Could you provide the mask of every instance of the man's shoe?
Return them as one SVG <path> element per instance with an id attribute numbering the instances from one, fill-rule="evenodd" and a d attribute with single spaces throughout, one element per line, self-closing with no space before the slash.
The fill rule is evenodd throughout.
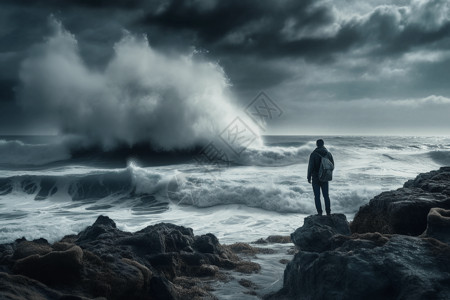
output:
<path id="1" fill-rule="evenodd" d="M 315 216 L 322 216 L 322 213 L 319 213 Z"/>
<path id="2" fill-rule="evenodd" d="M 326 212 L 327 216 L 331 216 L 331 212 L 327 212 L 327 214 Z"/>

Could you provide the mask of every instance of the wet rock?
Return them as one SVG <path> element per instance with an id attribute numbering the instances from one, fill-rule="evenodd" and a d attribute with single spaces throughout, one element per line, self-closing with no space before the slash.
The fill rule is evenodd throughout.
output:
<path id="1" fill-rule="evenodd" d="M 50 246 L 46 240 L 27 241 L 23 239 L 7 245 L 0 245 L 0 271 L 23 275 L 19 277 L 12 277 L 8 279 L 27 278 L 23 280 L 35 280 L 46 289 L 62 295 L 75 293 L 70 299 L 92 298 L 101 297 L 108 299 L 214 299 L 215 297 L 210 294 L 207 283 L 202 283 L 201 278 L 212 279 L 223 278 L 222 269 L 233 270 L 244 273 L 258 272 L 260 268 L 259 264 L 243 261 L 228 248 L 221 245 L 213 234 L 194 236 L 192 229 L 165 223 L 149 226 L 135 233 L 120 231 L 112 220 L 107 217 L 100 216 L 93 225 L 88 227 L 77 235 L 68 236 Z M 59 296 L 51 297 L 43 293 L 40 299 L 60 299 Z M 179 285 L 191 282 L 194 286 Z"/>
<path id="2" fill-rule="evenodd" d="M 445 194 L 450 195 L 450 187 L 448 184 L 450 181 L 450 167 L 442 167 L 438 170 L 430 171 L 431 172 L 423 173 L 419 174 L 415 179 L 407 181 L 404 185 L 405 188 L 410 188 L 417 187 L 425 191 L 433 193 L 441 193 Z"/>
<path id="3" fill-rule="evenodd" d="M 177 292 L 183 299 L 204 300 L 217 300 L 217 298 L 209 293 L 210 289 L 205 283 L 195 278 L 189 277 L 177 277 L 174 281 L 176 286 Z"/>
<path id="4" fill-rule="evenodd" d="M 301 249 L 287 265 L 285 270 L 283 287 L 279 292 L 266 296 L 267 299 L 450 299 L 450 210 L 444 209 L 448 203 L 448 185 L 450 177 L 450 168 L 441 168 L 440 170 L 419 175 L 415 180 L 407 182 L 404 188 L 380 194 L 360 209 L 351 225 L 353 234 L 349 235 L 342 221 L 339 230 L 322 220 L 323 217 L 312 216 L 305 219 L 305 225 L 292 234 L 292 241 Z M 409 235 L 417 235 L 423 232 L 419 237 Z M 439 204 L 438 208 L 432 207 Z"/>
<path id="5" fill-rule="evenodd" d="M 290 236 L 272 235 L 270 236 L 269 236 L 265 239 L 262 238 L 252 243 L 255 244 L 260 244 L 279 243 L 290 243 L 292 242 Z"/>
<path id="6" fill-rule="evenodd" d="M 239 284 L 247 289 L 248 290 L 244 292 L 245 294 L 254 295 L 256 296 L 257 295 L 256 290 L 260 289 L 259 288 L 259 286 L 250 280 L 243 278 L 238 281 Z"/>
<path id="7" fill-rule="evenodd" d="M 229 245 L 225 246 L 233 252 L 237 254 L 251 255 L 254 256 L 257 254 L 272 254 L 276 253 L 276 251 L 272 249 L 264 248 L 254 247 L 246 243 L 243 243 L 239 242 Z"/>
<path id="8" fill-rule="evenodd" d="M 40 239 L 32 241 L 33 242 L 23 239 L 19 240 L 16 240 L 16 248 L 14 252 L 13 258 L 18 259 L 20 259 L 34 254 L 41 255 L 47 254 L 53 250 L 49 243 L 44 239 Z"/>
<path id="9" fill-rule="evenodd" d="M 80 276 L 80 271 L 82 267 L 83 252 L 80 247 L 74 246 L 66 251 L 53 251 L 44 255 L 34 254 L 21 259 L 17 260 L 13 268 L 13 273 L 24 275 L 38 280 L 45 283 L 68 282 Z"/>
<path id="10" fill-rule="evenodd" d="M 219 269 L 217 266 L 213 265 L 205 264 L 200 265 L 195 273 L 196 273 L 196 276 L 201 277 L 212 277 L 216 275 L 219 271 Z"/>
<path id="11" fill-rule="evenodd" d="M 24 276 L 18 275 L 13 275 L 1 272 L 0 273 L 0 299 L 44 299 L 75 300 L 87 300 L 89 299 L 82 296 L 80 296 L 65 294 L 50 288 L 47 286 L 37 281 Z M 97 300 L 101 300 L 99 297 Z"/>
<path id="12" fill-rule="evenodd" d="M 450 295 L 450 247 L 435 240 L 396 235 L 387 237 L 380 234 L 372 235 L 355 235 L 345 237 L 329 251 L 319 252 L 308 252 L 300 251 L 287 266 L 284 275 L 284 288 L 275 295 L 268 297 L 270 299 L 278 299 L 282 296 L 292 299 L 447 299 Z"/>
<path id="13" fill-rule="evenodd" d="M 431 208 L 435 207 L 439 208 L 450 209 L 450 167 L 443 167 L 437 171 L 420 174 L 413 180 L 406 182 L 403 188 L 393 191 L 384 192 L 370 200 L 370 202 L 360 208 L 350 226 L 352 232 L 358 233 L 373 232 L 377 232 L 391 234 L 419 235 L 424 232 L 427 226 L 427 217 Z"/>
<path id="14" fill-rule="evenodd" d="M 242 261 L 238 263 L 237 262 L 235 270 L 238 272 L 244 273 L 247 274 L 257 273 L 261 270 L 261 266 L 258 264 L 253 262 L 247 261 Z"/>
<path id="15" fill-rule="evenodd" d="M 195 238 L 194 247 L 197 251 L 204 253 L 218 254 L 217 251 L 217 245 L 219 244 L 218 240 L 215 236 L 211 234 L 206 234 L 208 235 L 203 235 Z"/>
<path id="16" fill-rule="evenodd" d="M 267 238 L 268 243 L 290 243 L 292 242 L 290 236 L 289 236 L 272 235 Z"/>
<path id="17" fill-rule="evenodd" d="M 14 264 L 14 260 L 12 259 L 14 251 L 14 249 L 13 245 L 9 244 L 2 244 L 4 245 L 0 245 L 0 272 L 6 271 L 3 269 L 7 269 L 10 265 Z"/>
<path id="18" fill-rule="evenodd" d="M 100 239 L 104 240 L 108 238 L 112 238 L 116 237 L 119 232 L 116 227 L 115 222 L 107 217 L 103 216 L 99 216 L 93 225 L 88 227 L 84 230 L 78 234 L 77 244 L 87 243 L 85 242 L 94 241 Z"/>
<path id="19" fill-rule="evenodd" d="M 429 213 L 427 219 L 427 224 L 428 222 L 427 228 L 423 235 L 424 236 L 435 238 L 445 243 L 450 244 L 450 210 L 447 210 L 439 208 L 432 208 Z"/>
<path id="20" fill-rule="evenodd" d="M 341 214 L 333 214 L 330 216 L 319 216 L 315 215 L 309 216 L 304 219 L 304 225 L 291 234 L 291 241 L 303 251 L 311 251 L 320 252 L 326 250 L 330 247 L 330 238 L 337 234 L 348 235 L 350 234 L 349 225 L 345 215 Z"/>

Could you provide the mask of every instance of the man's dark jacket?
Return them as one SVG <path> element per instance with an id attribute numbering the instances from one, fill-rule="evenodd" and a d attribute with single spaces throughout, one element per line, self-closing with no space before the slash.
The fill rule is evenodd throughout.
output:
<path id="1" fill-rule="evenodd" d="M 318 182 L 320 178 L 318 178 L 321 161 L 322 156 L 326 156 L 333 164 L 334 166 L 334 162 L 332 154 L 324 147 L 323 146 L 321 147 L 317 147 L 311 154 L 309 160 L 308 170 L 307 177 L 308 181 L 312 178 L 313 182 Z"/>

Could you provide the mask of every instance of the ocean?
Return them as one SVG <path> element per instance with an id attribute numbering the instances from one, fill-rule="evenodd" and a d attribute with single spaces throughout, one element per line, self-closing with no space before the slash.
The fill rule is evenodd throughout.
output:
<path id="1" fill-rule="evenodd" d="M 309 154 L 314 150 L 316 137 L 308 136 L 263 136 L 260 145 L 250 145 L 223 163 L 205 164 L 197 159 L 204 148 L 181 152 L 157 152 L 144 147 L 130 149 L 70 151 L 73 143 L 56 136 L 2 136 L 0 140 L 0 243 L 9 243 L 22 236 L 30 240 L 42 237 L 52 242 L 70 234 L 75 234 L 94 222 L 98 215 L 106 215 L 113 219 L 121 230 L 134 231 L 159 222 L 168 222 L 193 228 L 195 234 L 214 233 L 222 243 L 249 242 L 272 235 L 288 235 L 301 225 L 305 216 L 315 213 L 312 189 L 306 178 Z M 335 162 L 334 178 L 330 185 L 331 213 L 344 213 L 350 221 L 358 209 L 380 192 L 400 188 L 406 180 L 414 178 L 418 173 L 425 172 L 450 164 L 450 137 L 327 136 L 323 138 L 327 149 L 333 154 Z M 264 272 L 264 266 L 276 273 L 277 282 L 272 288 L 280 287 L 284 265 L 273 266 L 273 260 L 260 261 L 263 267 L 259 284 L 269 284 L 274 274 Z M 222 286 L 220 299 L 233 298 L 232 288 Z"/>
<path id="2" fill-rule="evenodd" d="M 210 167 L 195 160 L 196 152 L 186 153 L 149 153 L 147 158 L 145 150 L 132 153 L 94 150 L 80 154 L 71 154 L 60 138 L 53 136 L 2 136 L 0 140 L 0 243 L 10 242 L 22 236 L 31 239 L 42 237 L 54 241 L 68 234 L 76 233 L 94 221 L 99 214 L 107 215 L 114 219 L 121 229 L 134 231 L 158 222 L 170 222 L 193 228 L 196 234 L 212 232 L 220 238 L 221 242 L 250 241 L 273 234 L 288 234 L 297 228 L 304 215 L 315 213 L 312 190 L 306 179 L 307 166 L 309 155 L 315 148 L 315 137 L 303 136 L 263 136 L 263 145 L 246 148 L 232 164 Z M 333 180 L 330 185 L 332 212 L 345 214 L 351 219 L 360 206 L 382 191 L 399 188 L 407 180 L 413 178 L 420 172 L 426 172 L 450 164 L 450 137 L 358 137 L 332 136 L 324 138 L 327 148 L 333 155 L 336 163 Z"/>

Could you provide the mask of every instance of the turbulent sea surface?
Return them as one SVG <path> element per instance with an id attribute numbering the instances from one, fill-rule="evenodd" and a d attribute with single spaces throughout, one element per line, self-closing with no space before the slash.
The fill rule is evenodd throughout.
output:
<path id="1" fill-rule="evenodd" d="M 196 151 L 170 153 L 152 152 L 145 149 L 103 151 L 95 150 L 72 152 L 66 142 L 57 137 L 27 136 L 0 136 L 0 243 L 11 242 L 22 236 L 31 239 L 42 237 L 52 242 L 68 234 L 74 234 L 93 223 L 99 214 L 109 215 L 122 230 L 134 231 L 159 222 L 169 222 L 193 228 L 195 234 L 214 233 L 222 243 L 249 242 L 274 234 L 287 236 L 303 223 L 303 216 L 315 213 L 312 190 L 306 179 L 306 170 L 310 152 L 314 150 L 316 137 L 300 136 L 263 136 L 263 145 L 251 146 L 235 157 L 230 165 L 208 167 L 195 161 Z M 418 173 L 425 172 L 450 164 L 450 137 L 359 137 L 333 136 L 324 138 L 327 147 L 333 154 L 336 164 L 334 176 L 330 189 L 332 212 L 343 213 L 351 219 L 358 208 L 380 192 L 398 188 L 407 180 L 415 177 Z M 222 291 L 222 296 L 226 298 L 228 288 Z M 285 266 L 278 266 L 280 274 Z M 271 276 L 263 272 L 259 276 Z"/>
<path id="2" fill-rule="evenodd" d="M 303 215 L 315 213 L 312 190 L 306 179 L 307 164 L 310 152 L 315 148 L 315 137 L 301 136 L 264 136 L 264 146 L 251 146 L 235 157 L 232 165 L 206 166 L 193 159 L 196 153 L 158 153 L 142 150 L 131 153 L 120 151 L 102 153 L 96 150 L 80 154 L 71 154 L 66 145 L 56 137 L 10 137 L 0 137 L 0 243 L 10 242 L 19 237 L 24 236 L 29 239 L 43 237 L 52 241 L 60 238 L 64 235 L 77 232 L 94 221 L 98 215 L 105 214 L 114 219 L 122 229 L 135 230 L 154 223 L 164 221 L 192 227 L 197 234 L 211 232 L 217 235 L 222 242 L 249 241 L 272 234 L 288 234 L 298 226 Z M 378 193 L 400 187 L 406 180 L 414 177 L 418 174 L 450 164 L 450 138 L 434 137 L 334 137 L 325 137 L 326 146 L 335 158 L 336 168 L 330 190 L 333 212 L 345 213 L 350 217 L 365 203 Z"/>

